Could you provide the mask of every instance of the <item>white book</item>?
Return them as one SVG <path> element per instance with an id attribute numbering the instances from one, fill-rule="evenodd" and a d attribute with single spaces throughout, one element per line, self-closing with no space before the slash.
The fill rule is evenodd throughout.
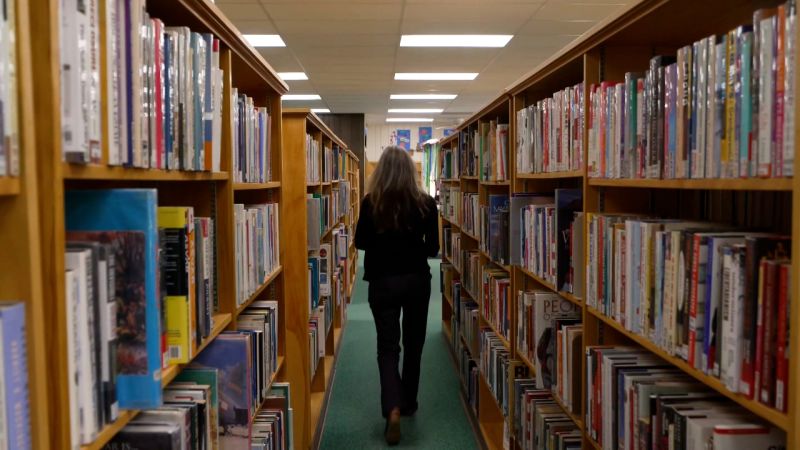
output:
<path id="1" fill-rule="evenodd" d="M 715 110 L 716 98 L 716 73 L 717 67 L 716 60 L 717 58 L 716 53 L 718 48 L 715 36 L 709 37 L 707 61 L 708 70 L 706 90 L 705 106 L 706 110 L 705 121 L 705 157 L 704 178 L 712 178 L 716 176 L 713 170 L 714 164 L 714 159 L 716 116 Z"/>
<path id="2" fill-rule="evenodd" d="M 99 4 L 100 0 L 88 0 L 88 9 L 86 19 L 88 21 L 87 36 L 86 35 L 88 58 L 87 71 L 84 79 L 86 96 L 84 100 L 87 104 L 88 118 L 87 130 L 88 134 L 87 139 L 89 147 L 89 155 L 93 163 L 99 163 L 101 159 L 102 133 L 102 124 L 100 66 L 100 55 Z"/>
<path id="3" fill-rule="evenodd" d="M 713 433 L 713 450 L 766 450 L 782 448 L 786 448 L 786 434 L 782 431 L 776 428 L 772 428 L 762 425 L 742 422 L 735 424 L 724 424 L 715 426 Z"/>
<path id="4" fill-rule="evenodd" d="M 105 95 L 108 103 L 106 120 L 108 124 L 108 165 L 120 165 L 124 161 L 122 151 L 125 148 L 122 131 L 124 127 L 122 122 L 123 112 L 121 78 L 124 71 L 124 60 L 121 35 L 123 29 L 122 18 L 122 5 L 120 0 L 107 0 L 105 8 L 106 15 L 105 19 L 106 25 L 106 64 L 104 68 L 107 81 Z"/>
<path id="5" fill-rule="evenodd" d="M 222 70 L 218 68 L 214 70 L 214 76 L 215 80 L 214 85 L 214 113 L 212 126 L 213 130 L 212 153 L 212 171 L 217 172 L 221 171 L 221 143 L 222 109 L 224 82 L 224 74 Z M 215 52 L 216 58 L 218 59 L 219 52 Z"/>
<path id="6" fill-rule="evenodd" d="M 77 3 L 69 0 L 60 0 L 60 47 L 59 51 L 61 67 L 60 73 L 61 83 L 61 124 L 62 152 L 65 162 L 88 163 L 89 157 L 85 131 L 81 118 L 85 117 L 81 107 L 83 97 L 80 80 L 82 71 L 79 52 L 79 31 L 84 23 L 85 13 L 77 9 Z"/>
<path id="7" fill-rule="evenodd" d="M 760 72 L 758 76 L 759 85 L 758 90 L 759 99 L 757 149 L 757 176 L 772 176 L 771 170 L 773 147 L 774 108 L 775 74 L 774 68 L 775 23 L 775 16 L 761 20 L 759 31 L 759 66 Z"/>
<path id="8" fill-rule="evenodd" d="M 75 335 L 75 347 L 77 387 L 76 391 L 79 413 L 80 443 L 84 445 L 91 443 L 96 437 L 98 430 L 96 405 L 93 401 L 95 383 L 91 357 L 93 353 L 89 326 L 85 326 L 90 322 L 89 307 L 90 309 L 88 274 L 91 255 L 91 250 L 69 250 L 66 254 L 66 269 L 74 272 L 76 276 L 76 294 L 73 321 L 77 329 Z"/>
<path id="9" fill-rule="evenodd" d="M 17 33 L 15 5 L 15 1 L 6 1 L 6 21 L 4 25 L 5 35 L 3 42 L 5 57 L 3 62 L 5 66 L 4 75 L 6 79 L 4 85 L 5 93 L 0 92 L 5 107 L 4 114 L 5 121 L 4 128 L 8 145 L 5 152 L 8 159 L 5 173 L 15 176 L 19 174 L 19 135 L 17 109 L 18 101 L 18 92 L 16 58 Z"/>
<path id="10" fill-rule="evenodd" d="M 81 432 L 79 398 L 78 379 L 78 370 L 80 357 L 78 332 L 80 328 L 76 321 L 78 315 L 80 291 L 77 272 L 73 270 L 66 270 L 65 276 L 66 286 L 66 297 L 67 351 L 68 380 L 70 436 L 70 450 L 78 450 L 81 445 Z"/>

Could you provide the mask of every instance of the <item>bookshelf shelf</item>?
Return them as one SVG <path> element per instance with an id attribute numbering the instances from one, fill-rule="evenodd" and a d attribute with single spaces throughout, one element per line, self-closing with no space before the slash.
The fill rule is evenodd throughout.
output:
<path id="1" fill-rule="evenodd" d="M 20 182 L 19 178 L 15 177 L 0 177 L 0 196 L 9 196 L 18 195 L 20 192 Z"/>
<path id="2" fill-rule="evenodd" d="M 462 236 L 466 236 L 471 239 L 475 241 L 480 241 L 479 237 L 463 229 L 461 229 L 461 234 Z"/>
<path id="3" fill-rule="evenodd" d="M 559 406 L 570 418 L 578 427 L 583 432 L 584 426 L 583 422 L 579 416 L 571 412 L 563 402 L 558 395 L 554 393 L 552 398 Z"/>
<path id="4" fill-rule="evenodd" d="M 481 311 L 481 317 L 486 325 L 493 331 L 509 353 L 513 352 L 512 351 L 512 347 L 510 342 L 506 338 L 495 326 L 489 319 L 484 316 Z"/>
<path id="5" fill-rule="evenodd" d="M 259 297 L 277 278 L 281 273 L 283 269 L 283 266 L 278 266 L 272 273 L 268 275 L 264 282 L 258 287 L 242 305 L 238 306 L 235 313 L 237 317 Z"/>
<path id="6" fill-rule="evenodd" d="M 81 446 L 81 450 L 102 450 L 107 443 L 127 424 L 138 415 L 139 411 L 137 410 L 124 410 L 119 413 L 117 420 L 103 428 L 92 443 Z"/>
<path id="7" fill-rule="evenodd" d="M 507 180 L 503 181 L 487 181 L 481 180 L 479 185 L 486 186 L 510 186 L 510 181 Z"/>
<path id="8" fill-rule="evenodd" d="M 746 191 L 793 191 L 793 178 L 775 178 L 765 179 L 759 178 L 735 179 L 619 179 L 589 178 L 588 185 L 602 187 L 627 188 L 668 189 L 699 190 Z"/>
<path id="9" fill-rule="evenodd" d="M 232 320 L 231 314 L 226 313 L 215 314 L 213 318 L 215 324 L 211 331 L 208 338 L 199 345 L 195 354 L 196 355 L 200 354 L 211 342 L 231 324 Z M 172 365 L 162 371 L 162 386 L 165 387 L 171 383 L 184 367 L 186 367 L 186 364 L 181 364 L 179 365 Z"/>
<path id="10" fill-rule="evenodd" d="M 593 308 L 587 306 L 586 309 L 588 313 L 645 349 L 691 376 L 705 385 L 737 403 L 744 408 L 784 430 L 788 431 L 791 426 L 791 422 L 788 415 L 731 391 L 717 378 L 707 375 L 691 366 L 685 361 L 666 352 L 646 338 L 626 330 L 622 325 Z"/>
<path id="11" fill-rule="evenodd" d="M 478 181 L 478 176 L 470 176 L 466 175 L 461 177 L 461 180 L 474 181 Z"/>
<path id="12" fill-rule="evenodd" d="M 236 191 L 259 190 L 276 189 L 280 188 L 281 184 L 278 180 L 273 182 L 261 183 L 233 183 L 233 190 Z"/>
<path id="13" fill-rule="evenodd" d="M 490 263 L 495 266 L 500 268 L 510 273 L 511 271 L 511 266 L 509 265 L 502 264 L 492 259 L 490 255 L 484 250 L 480 250 L 481 255 L 485 257 L 488 261 Z"/>
<path id="14" fill-rule="evenodd" d="M 563 298 L 579 306 L 583 306 L 583 301 L 581 298 L 577 297 L 570 293 L 563 291 L 559 291 L 553 284 L 529 271 L 526 269 L 519 266 L 515 266 L 527 277 L 533 280 L 549 290 L 557 294 Z"/>
<path id="15" fill-rule="evenodd" d="M 555 179 L 581 178 L 585 175 L 583 170 L 576 170 L 574 171 L 560 171 L 554 172 L 532 173 L 516 173 L 516 179 L 521 180 Z"/>
<path id="16" fill-rule="evenodd" d="M 67 163 L 62 163 L 63 178 L 69 180 L 92 180 L 113 181 L 117 180 L 134 181 L 223 181 L 229 178 L 227 172 L 172 171 L 153 169 L 143 169 L 114 166 L 86 165 L 79 165 Z"/>
<path id="17" fill-rule="evenodd" d="M 531 376 L 535 376 L 536 372 L 535 366 L 533 362 L 523 353 L 519 352 L 518 349 L 515 352 L 516 357 L 527 367 Z"/>

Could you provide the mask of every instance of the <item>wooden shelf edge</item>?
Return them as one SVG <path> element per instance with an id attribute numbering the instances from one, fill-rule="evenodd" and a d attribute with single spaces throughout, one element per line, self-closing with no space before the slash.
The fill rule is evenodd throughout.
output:
<path id="1" fill-rule="evenodd" d="M 481 240 L 476 236 L 463 229 L 461 229 L 461 234 L 466 236 L 474 240 L 479 242 Z"/>
<path id="2" fill-rule="evenodd" d="M 281 181 L 272 181 L 274 182 L 258 183 L 233 183 L 233 191 L 261 190 L 274 189 L 281 187 Z"/>
<path id="3" fill-rule="evenodd" d="M 232 315 L 229 313 L 219 313 L 214 315 L 214 320 L 215 324 L 209 336 L 202 344 L 198 346 L 197 350 L 194 356 L 198 355 L 213 341 L 225 330 L 232 320 Z M 184 367 L 185 368 L 188 364 L 179 364 L 170 366 L 162 371 L 162 387 L 165 387 L 171 383 Z"/>
<path id="4" fill-rule="evenodd" d="M 84 165 L 62 163 L 62 178 L 72 180 L 96 180 L 119 181 L 221 181 L 229 180 L 229 174 L 225 172 L 188 171 L 153 169 L 133 168 L 118 166 Z"/>
<path id="5" fill-rule="evenodd" d="M 484 250 L 480 249 L 482 250 L 479 250 L 482 255 L 488 259 L 490 263 L 502 269 L 507 272 L 511 272 L 512 268 L 510 265 L 506 265 L 502 264 L 501 263 L 494 260 L 489 254 L 489 253 Z"/>
<path id="6" fill-rule="evenodd" d="M 483 320 L 488 326 L 491 331 L 494 332 L 509 353 L 510 354 L 512 353 L 512 349 L 510 341 L 502 334 L 488 318 L 484 316 L 482 310 L 480 315 Z"/>
<path id="7" fill-rule="evenodd" d="M 282 271 L 284 266 L 279 265 L 272 273 L 268 275 L 266 279 L 248 298 L 245 302 L 238 306 L 235 312 L 235 316 L 237 317 L 249 306 L 262 294 L 265 289 L 271 285 Z"/>
<path id="8" fill-rule="evenodd" d="M 708 179 L 620 179 L 598 178 L 589 178 L 588 182 L 589 186 L 606 187 L 615 187 L 653 189 L 711 190 L 761 191 L 793 191 L 793 178 L 748 178 L 744 179 L 736 178 Z"/>
<path id="9" fill-rule="evenodd" d="M 509 180 L 493 181 L 489 181 L 481 180 L 479 185 L 488 186 L 510 186 L 510 182 Z"/>
<path id="10" fill-rule="evenodd" d="M 535 365 L 525 354 L 519 351 L 519 349 L 515 349 L 515 355 L 518 360 L 528 367 L 531 377 L 534 377 L 536 373 Z"/>
<path id="11" fill-rule="evenodd" d="M 583 306 L 583 300 L 570 293 L 563 291 L 558 290 L 555 286 L 546 280 L 538 276 L 526 269 L 521 266 L 516 266 L 523 274 L 532 279 L 546 288 L 552 292 L 557 294 L 563 298 L 581 307 Z"/>
<path id="12" fill-rule="evenodd" d="M 21 191 L 21 184 L 19 178 L 15 177 L 0 177 L 0 196 L 9 196 L 18 195 Z"/>
<path id="13" fill-rule="evenodd" d="M 694 378 L 702 384 L 737 403 L 745 409 L 787 432 L 792 424 L 788 415 L 753 400 L 746 398 L 740 394 L 731 391 L 717 378 L 707 375 L 691 366 L 686 362 L 664 351 L 648 339 L 626 330 L 623 326 L 594 308 L 587 306 L 587 312 L 605 324 L 611 327 L 645 349 Z"/>
<path id="14" fill-rule="evenodd" d="M 134 418 L 138 415 L 139 410 L 124 410 L 120 412 L 116 421 L 105 426 L 98 434 L 97 438 L 92 443 L 81 446 L 81 450 L 100 450 L 125 426 Z"/>
<path id="15" fill-rule="evenodd" d="M 528 180 L 543 179 L 555 179 L 578 178 L 582 178 L 585 172 L 581 169 L 582 170 L 566 171 L 549 172 L 535 173 L 518 173 L 515 175 L 516 179 Z"/>

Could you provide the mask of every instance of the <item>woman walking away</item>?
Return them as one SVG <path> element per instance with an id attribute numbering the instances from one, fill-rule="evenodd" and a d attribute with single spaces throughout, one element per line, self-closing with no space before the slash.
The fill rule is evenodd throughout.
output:
<path id="1" fill-rule="evenodd" d="M 368 193 L 362 201 L 355 237 L 355 247 L 365 251 L 364 280 L 369 282 L 368 299 L 377 331 L 377 356 L 380 375 L 382 413 L 386 420 L 385 439 L 392 446 L 400 441 L 400 415 L 414 415 L 418 407 L 417 398 L 422 350 L 425 339 L 429 298 L 431 291 L 431 276 L 427 258 L 436 256 L 439 250 L 437 209 L 435 201 L 421 190 L 414 164 L 408 153 L 395 145 L 385 149 L 369 182 Z M 403 374 L 399 374 L 401 327 L 400 320 L 402 310 Z"/>

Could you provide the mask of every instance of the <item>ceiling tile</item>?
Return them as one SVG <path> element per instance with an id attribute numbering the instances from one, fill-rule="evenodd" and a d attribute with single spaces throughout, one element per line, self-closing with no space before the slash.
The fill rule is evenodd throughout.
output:
<path id="1" fill-rule="evenodd" d="M 368 36 L 372 34 L 380 34 L 385 33 L 389 30 L 399 30 L 400 24 L 400 19 L 390 20 L 367 20 L 363 21 L 355 20 L 341 20 L 334 23 L 327 20 L 285 20 L 275 21 L 275 25 L 282 35 L 314 33 L 318 35 L 327 37 L 339 35 L 355 35 Z"/>
<path id="2" fill-rule="evenodd" d="M 250 21 L 255 20 L 263 20 L 267 21 L 268 17 L 265 11 L 261 5 L 257 3 L 227 3 L 219 5 L 224 14 L 235 23 L 240 20 Z"/>
<path id="3" fill-rule="evenodd" d="M 273 20 L 291 20 L 302 17 L 308 20 L 325 20 L 330 23 L 341 20 L 383 20 L 393 18 L 399 19 L 402 11 L 402 2 L 372 4 L 368 3 L 355 4 L 344 0 L 337 2 L 324 2 L 302 3 L 297 2 L 285 3 L 262 3 Z"/>
<path id="4" fill-rule="evenodd" d="M 276 29 L 269 20 L 238 20 L 234 24 L 242 34 L 278 34 Z"/>
<path id="5" fill-rule="evenodd" d="M 625 4 L 604 4 L 547 2 L 535 15 L 534 19 L 551 20 L 599 20 L 604 18 L 620 9 Z"/>

